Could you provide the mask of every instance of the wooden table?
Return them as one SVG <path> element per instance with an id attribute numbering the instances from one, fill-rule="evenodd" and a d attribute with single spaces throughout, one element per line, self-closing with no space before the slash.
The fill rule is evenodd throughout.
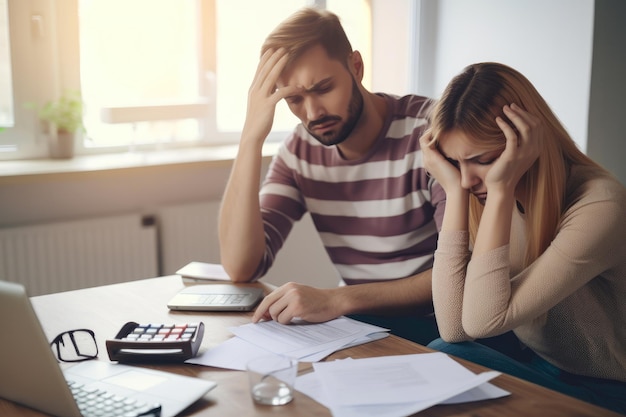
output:
<path id="1" fill-rule="evenodd" d="M 205 333 L 201 349 L 209 349 L 232 337 L 227 327 L 240 325 L 250 322 L 251 313 L 198 313 L 169 311 L 166 306 L 167 301 L 184 286 L 179 276 L 169 276 L 55 294 L 33 297 L 32 302 L 46 334 L 50 340 L 63 331 L 78 328 L 88 328 L 94 330 L 99 344 L 99 360 L 108 360 L 105 344 L 105 339 L 114 337 L 121 326 L 128 321 L 160 323 L 204 321 Z M 243 372 L 188 364 L 170 365 L 150 365 L 154 368 L 207 379 L 217 382 L 218 386 L 184 412 L 182 416 L 203 416 L 238 417 L 271 415 L 276 416 L 331 416 L 329 410 L 300 392 L 296 392 L 294 401 L 284 406 L 258 406 L 253 403 L 248 391 L 247 375 Z M 439 405 L 417 413 L 421 416 L 494 416 L 586 416 L 591 417 L 620 415 L 508 375 L 501 375 L 491 382 L 513 394 L 505 398 L 457 405 Z M 381 340 L 339 351 L 330 356 L 329 360 L 348 357 L 357 358 L 430 352 L 428 348 L 394 336 L 390 336 Z M 43 414 L 0 399 L 0 416 L 17 416 L 41 417 Z M 459 360 L 465 366 L 475 372 L 485 371 L 485 367 Z M 301 372 L 306 372 L 310 365 L 302 363 Z"/>

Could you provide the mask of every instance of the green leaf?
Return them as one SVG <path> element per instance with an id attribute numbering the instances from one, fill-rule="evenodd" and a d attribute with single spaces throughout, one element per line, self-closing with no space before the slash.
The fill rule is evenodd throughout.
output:
<path id="1" fill-rule="evenodd" d="M 49 101 L 42 106 L 38 111 L 38 117 L 42 120 L 54 124 L 58 132 L 63 132 L 74 133 L 79 130 L 83 129 L 82 115 L 83 111 L 83 104 L 80 92 L 67 90 L 63 94 L 58 100 Z M 31 104 L 29 107 L 33 107 Z"/>

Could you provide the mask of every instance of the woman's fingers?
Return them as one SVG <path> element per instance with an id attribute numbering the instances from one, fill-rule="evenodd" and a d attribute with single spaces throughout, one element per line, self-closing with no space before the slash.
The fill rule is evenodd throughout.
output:
<path id="1" fill-rule="evenodd" d="M 510 122 L 505 121 L 502 117 L 496 117 L 495 121 L 505 136 L 506 142 L 506 147 L 488 174 L 486 180 L 492 187 L 499 183 L 504 184 L 508 187 L 516 185 L 519 180 L 538 158 L 541 147 L 541 122 L 539 118 L 529 113 L 516 104 L 503 106 L 503 111 Z"/>

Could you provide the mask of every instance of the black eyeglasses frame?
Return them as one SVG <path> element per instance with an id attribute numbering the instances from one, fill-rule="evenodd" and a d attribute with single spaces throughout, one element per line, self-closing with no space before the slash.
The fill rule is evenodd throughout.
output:
<path id="1" fill-rule="evenodd" d="M 98 357 L 98 346 L 96 340 L 94 331 L 87 329 L 75 329 L 63 332 L 58 335 L 50 342 L 50 346 L 56 348 L 56 356 L 59 361 L 68 363 L 85 361 L 95 359 Z M 90 335 L 93 341 L 95 348 L 95 354 L 86 354 L 82 353 L 75 338 L 74 334 L 79 332 L 84 332 Z M 61 345 L 65 346 L 64 335 L 68 335 L 73 345 L 77 359 L 69 359 L 63 358 L 60 346 Z"/>

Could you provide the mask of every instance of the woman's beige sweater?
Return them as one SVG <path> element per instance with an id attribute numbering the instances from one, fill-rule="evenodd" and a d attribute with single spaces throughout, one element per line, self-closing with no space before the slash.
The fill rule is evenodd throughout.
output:
<path id="1" fill-rule="evenodd" d="M 544 253 L 525 269 L 521 268 L 525 247 L 524 216 L 516 210 L 513 219 L 510 244 L 470 260 L 468 232 L 444 231 L 440 233 L 433 269 L 433 297 L 437 321 L 442 338 L 450 343 L 492 336 L 513 330 L 521 341 L 544 359 L 563 370 L 580 375 L 626 381 L 626 188 L 614 179 L 596 176 L 587 168 L 574 168 L 568 182 L 565 211 L 556 236 Z"/>

